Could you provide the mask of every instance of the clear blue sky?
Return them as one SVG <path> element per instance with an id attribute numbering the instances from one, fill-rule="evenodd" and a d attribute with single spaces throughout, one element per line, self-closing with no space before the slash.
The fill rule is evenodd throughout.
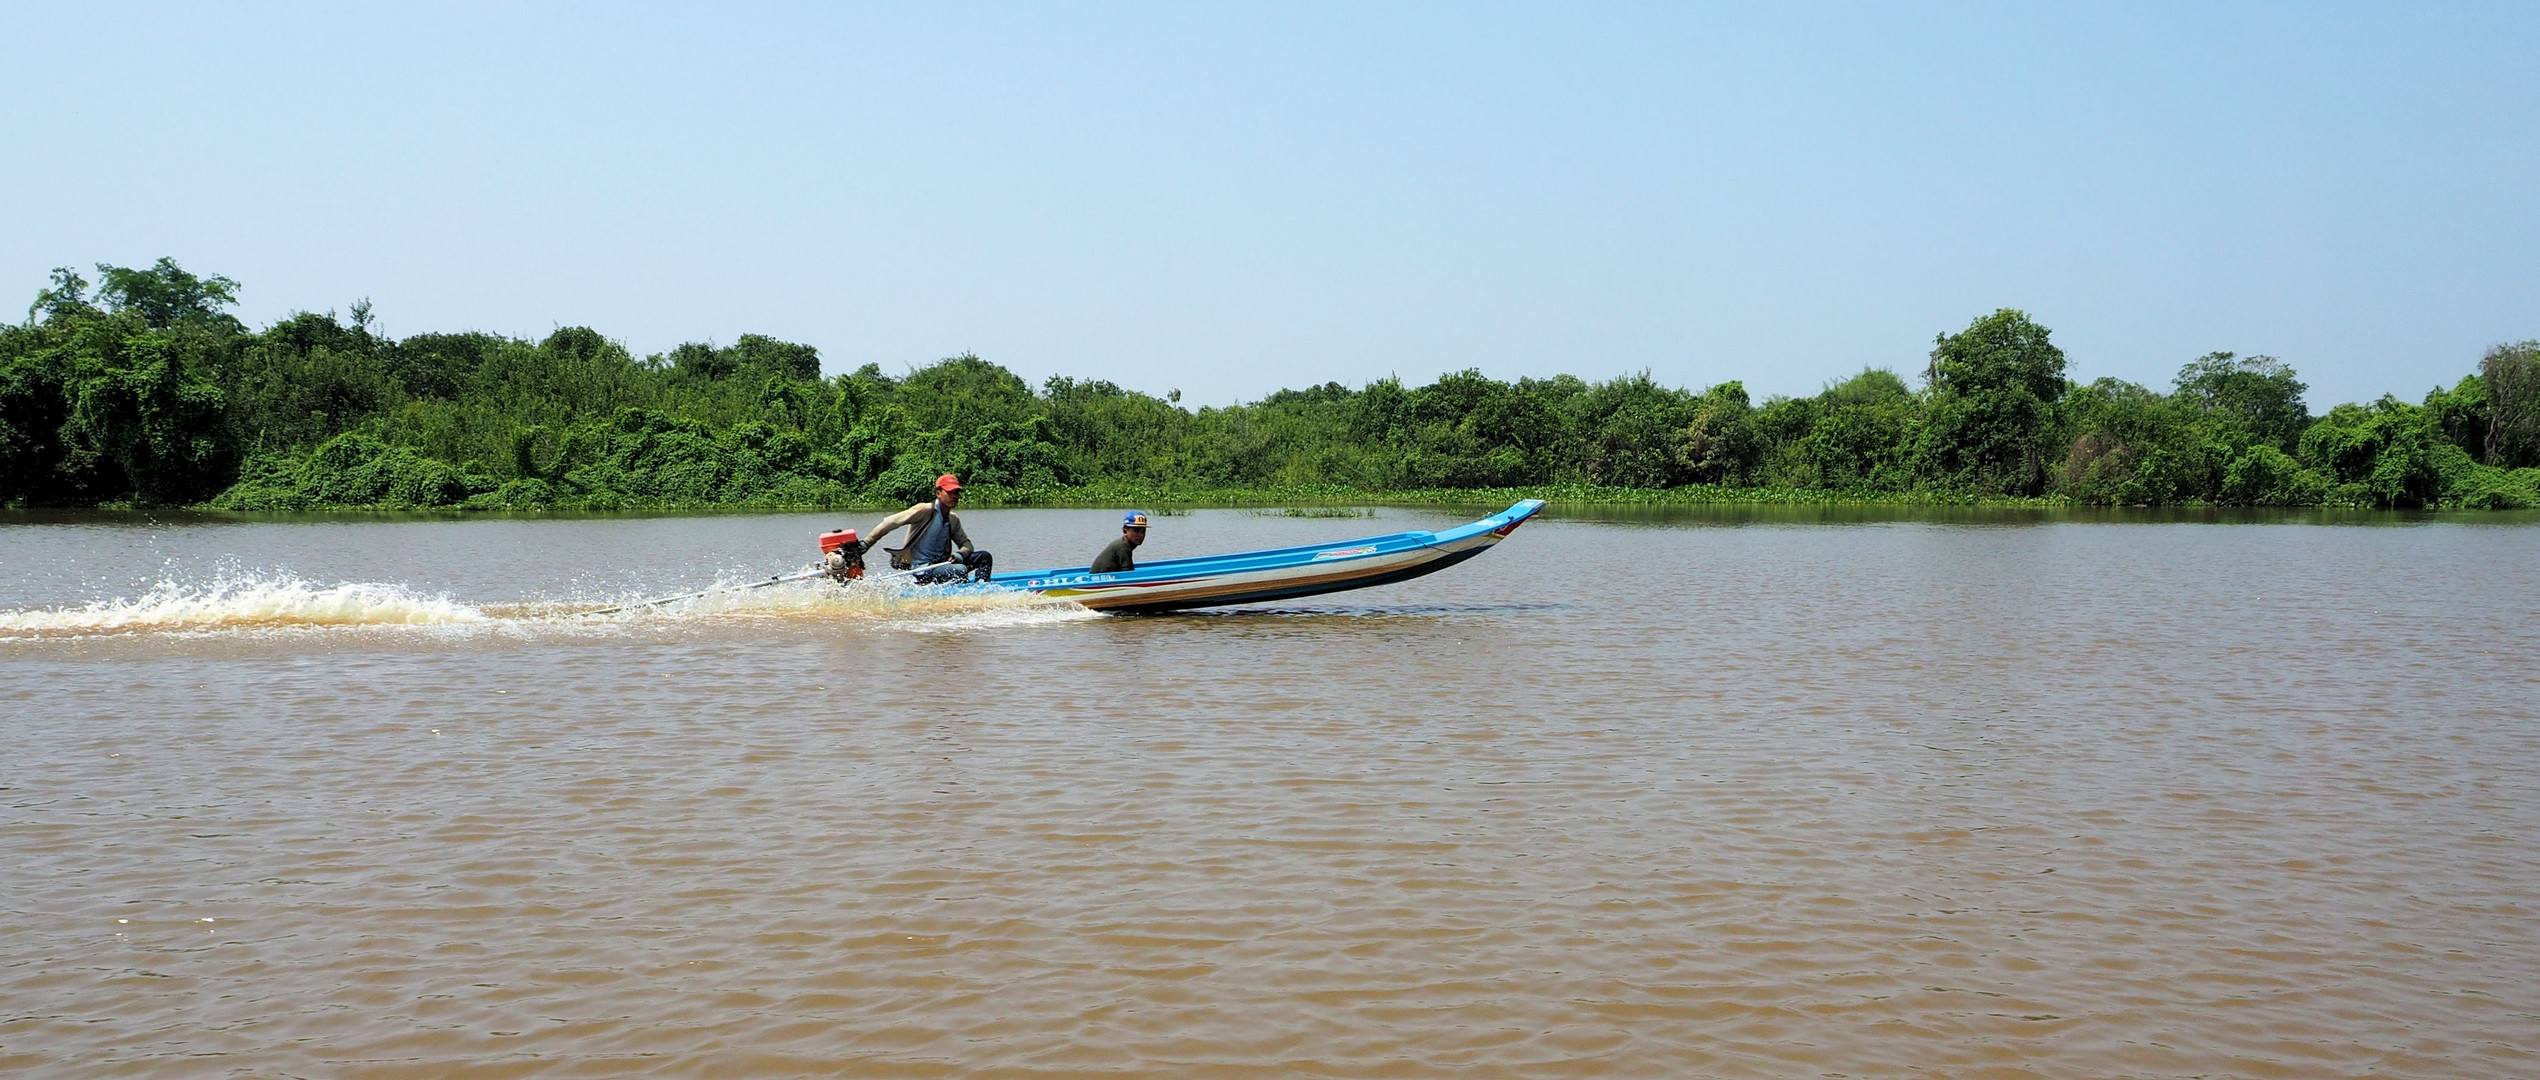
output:
<path id="1" fill-rule="evenodd" d="M 585 323 L 643 353 L 755 331 L 818 345 L 833 373 L 873 361 L 892 371 L 970 350 L 1034 379 L 1071 373 L 1217 405 L 1288 386 L 1477 368 L 1498 377 L 1638 371 L 1694 389 L 1734 377 L 1762 395 L 1807 392 L 1869 364 L 1918 375 L 1932 336 L 2000 306 L 2021 307 L 2052 328 L 2083 380 L 2109 374 L 2164 388 L 2180 364 L 2211 349 L 2278 355 L 2308 378 L 2313 408 L 2457 380 L 2491 343 L 2540 335 L 2540 5 L 2193 5 L 1939 7 L 1300 5 L 766 7 L 696 12 L 596 5 L 0 8 L 0 293 L 13 317 L 55 265 L 140 264 L 159 256 L 240 280 L 249 322 L 371 298 L 388 333 L 476 329 L 531 336 Z"/>

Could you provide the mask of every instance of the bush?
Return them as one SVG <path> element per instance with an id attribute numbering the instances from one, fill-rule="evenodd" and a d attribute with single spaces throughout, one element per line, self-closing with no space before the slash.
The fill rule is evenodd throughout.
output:
<path id="1" fill-rule="evenodd" d="M 2219 500 L 2230 504 L 2263 506 L 2314 506 L 2326 501 L 2330 485 L 2327 479 L 2271 445 L 2254 445 L 2241 452 L 2226 468 Z"/>
<path id="2" fill-rule="evenodd" d="M 2447 501 L 2448 505 L 2469 509 L 2540 509 L 2540 466 L 2509 470 L 2487 466 L 2472 466 L 2456 484 Z"/>
<path id="3" fill-rule="evenodd" d="M 329 441 L 296 463 L 272 456 L 260 458 L 239 482 L 210 501 L 215 507 L 240 510 L 287 510 L 364 507 L 415 509 L 458 506 L 494 486 L 491 479 L 359 433 L 347 433 Z"/>
<path id="4" fill-rule="evenodd" d="M 531 477 L 507 481 L 494 491 L 472 497 L 465 505 L 470 509 L 503 510 L 536 509 L 547 507 L 563 501 L 554 485 L 542 479 Z"/>
<path id="5" fill-rule="evenodd" d="M 322 445 L 299 470 L 300 485 L 316 504 L 342 506 L 384 506 L 398 508 L 424 508 L 456 505 L 492 484 L 480 478 L 473 480 L 446 462 L 424 456 L 407 447 L 387 445 L 362 434 L 345 434 Z"/>
<path id="6" fill-rule="evenodd" d="M 2427 410 L 2386 396 L 2371 406 L 2341 405 L 2306 430 L 2301 440 L 2301 459 L 2338 486 L 2331 493 L 2340 501 L 2385 508 L 2427 507 L 2441 502 L 2456 477 L 2465 476 L 2472 463 L 2465 452 L 2440 436 Z"/>

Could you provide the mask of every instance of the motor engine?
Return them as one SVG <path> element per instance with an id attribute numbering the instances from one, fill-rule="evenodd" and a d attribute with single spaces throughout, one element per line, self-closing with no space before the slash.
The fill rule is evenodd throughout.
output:
<path id="1" fill-rule="evenodd" d="M 818 541 L 827 575 L 844 584 L 862 578 L 866 570 L 863 558 L 865 547 L 855 530 L 847 528 L 821 534 Z"/>

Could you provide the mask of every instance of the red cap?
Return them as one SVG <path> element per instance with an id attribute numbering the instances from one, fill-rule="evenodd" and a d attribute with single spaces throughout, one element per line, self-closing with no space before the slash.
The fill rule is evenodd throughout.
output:
<path id="1" fill-rule="evenodd" d="M 935 482 L 935 488 L 939 491 L 948 491 L 959 490 L 963 487 L 955 475 L 948 473 L 939 476 Z"/>

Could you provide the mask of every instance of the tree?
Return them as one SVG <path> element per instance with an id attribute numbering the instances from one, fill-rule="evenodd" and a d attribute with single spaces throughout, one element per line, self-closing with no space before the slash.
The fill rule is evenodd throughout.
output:
<path id="1" fill-rule="evenodd" d="M 2104 504 L 2150 504 L 2215 497 L 2221 489 L 2234 444 L 2203 439 L 2195 406 L 2190 399 L 2164 396 L 2140 385 L 2104 377 L 2071 393 L 2063 405 L 2071 430 L 2077 432 L 2056 475 L 2060 491 L 2081 501 Z"/>
<path id="2" fill-rule="evenodd" d="M 2492 348 L 2481 362 L 2481 373 L 2490 401 L 2489 425 L 2484 442 L 2486 464 L 2509 468 L 2540 465 L 2540 340 Z"/>
<path id="3" fill-rule="evenodd" d="M 2176 396 L 2205 410 L 2237 419 L 2254 437 L 2283 451 L 2295 448 L 2310 419 L 2302 396 L 2308 387 L 2297 379 L 2291 367 L 2270 356 L 2235 357 L 2232 352 L 2212 352 L 2182 367 L 2175 381 Z"/>
<path id="4" fill-rule="evenodd" d="M 696 378 L 710 380 L 726 378 L 738 371 L 738 360 L 727 350 L 718 349 L 706 343 L 687 342 L 669 352 L 667 359 L 672 370 Z"/>
<path id="5" fill-rule="evenodd" d="M 1694 405 L 1692 419 L 1680 430 L 1677 458 L 1691 479 L 1700 483 L 1723 485 L 1742 482 L 1760 454 L 1761 440 L 1747 392 L 1740 381 L 1729 381 L 1710 388 Z"/>
<path id="6" fill-rule="evenodd" d="M 817 348 L 812 346 L 782 341 L 762 335 L 744 333 L 729 350 L 741 365 L 757 367 L 771 373 L 802 381 L 814 381 L 820 379 L 820 362 Z"/>
<path id="7" fill-rule="evenodd" d="M 100 263 L 98 297 L 112 311 L 135 315 L 152 330 L 168 330 L 182 323 L 208 323 L 228 333 L 241 333 L 245 329 L 221 310 L 236 303 L 237 282 L 219 275 L 198 277 L 181 269 L 171 258 L 161 257 L 148 269 L 122 268 Z"/>
<path id="8" fill-rule="evenodd" d="M 974 427 L 991 421 L 1023 422 L 1042 407 L 1027 383 L 1007 369 L 967 352 L 913 371 L 898 383 L 896 394 L 914 424 L 927 431 Z"/>
<path id="9" fill-rule="evenodd" d="M 820 377 L 820 365 L 817 348 L 783 341 L 762 335 L 744 333 L 731 347 L 719 348 L 699 342 L 683 343 L 665 357 L 672 369 L 689 376 L 709 380 L 730 378 L 749 368 L 799 381 L 817 381 Z"/>
<path id="10" fill-rule="evenodd" d="M 1513 386 L 1503 385 L 1480 400 L 1463 420 L 1467 430 L 1476 440 L 1487 447 L 1480 469 L 1487 474 L 1486 484 L 1504 485 L 1542 482 L 1551 478 L 1556 450 L 1563 433 L 1560 418 L 1533 387 L 1521 384 Z"/>
<path id="11" fill-rule="evenodd" d="M 388 370 L 410 397 L 456 398 L 473 384 L 488 352 L 499 344 L 499 339 L 484 333 L 423 333 L 395 342 L 386 359 Z"/>
<path id="12" fill-rule="evenodd" d="M 27 325 L 10 329 L 0 347 L 0 470 L 0 502 L 80 504 L 133 500 L 164 504 L 198 501 L 218 491 L 235 476 L 236 444 L 228 426 L 227 397 L 219 382 L 241 327 L 220 309 L 234 301 L 235 283 L 221 277 L 198 278 L 163 258 L 146 270 L 99 265 L 104 282 L 92 298 L 79 274 L 59 268 L 31 307 Z"/>
<path id="13" fill-rule="evenodd" d="M 623 355 L 623 350 L 591 328 L 579 326 L 559 327 L 539 344 L 541 349 L 559 358 L 583 361 L 608 358 L 613 354 Z"/>
<path id="14" fill-rule="evenodd" d="M 1885 404 L 1904 401 L 1912 396 L 1911 390 L 1895 372 L 1884 368 L 1865 367 L 1860 373 L 1839 383 L 1830 382 L 1818 397 L 1828 406 L 1851 406 Z"/>
<path id="15" fill-rule="evenodd" d="M 64 365 L 57 356 L 28 355 L 37 343 L 33 328 L 0 328 L 0 505 L 57 501 L 58 468 L 63 455 L 58 432 L 68 417 L 70 403 L 64 391 Z"/>
<path id="16" fill-rule="evenodd" d="M 2043 442 L 2052 422 L 2052 407 L 2067 391 L 2065 354 L 2051 343 L 2049 330 L 2018 310 L 2004 309 L 1975 320 L 1961 333 L 1937 335 L 1926 376 L 1933 392 L 1917 453 L 1917 471 L 1927 484 L 2033 496 L 2044 489 L 2048 453 Z"/>
<path id="17" fill-rule="evenodd" d="M 89 282 L 69 267 L 57 267 L 51 273 L 52 287 L 40 290 L 28 313 L 28 323 L 30 327 L 40 322 L 51 322 L 84 313 L 92 313 L 96 310 L 88 301 L 86 292 Z"/>
<path id="18" fill-rule="evenodd" d="M 1762 466 L 1758 480 L 1780 486 L 1896 490 L 1912 485 L 1905 452 L 1921 405 L 1902 380 L 1889 370 L 1865 368 L 1859 375 L 1829 385 L 1815 398 L 1774 399 L 1755 415 Z"/>
<path id="19" fill-rule="evenodd" d="M 1961 333 L 1937 335 L 1926 377 L 1936 391 L 1969 395 L 2018 392 L 2040 401 L 2054 401 L 2066 390 L 2064 353 L 2051 343 L 2051 331 L 2020 311 L 2006 308 L 1975 320 Z"/>
<path id="20" fill-rule="evenodd" d="M 1592 483 L 1611 486 L 1656 488 L 1673 486 L 1688 477 L 1677 453 L 1684 428 L 1693 421 L 1694 399 L 1682 390 L 1660 386 L 1644 371 L 1596 385 L 1566 402 L 1566 410 L 1581 440 L 1579 470 Z"/>
<path id="21" fill-rule="evenodd" d="M 209 499 L 234 478 L 234 446 L 225 437 L 224 394 L 215 383 L 191 377 L 180 351 L 159 335 L 142 335 L 123 342 L 113 365 L 76 379 L 70 387 L 70 412 L 60 430 L 65 470 L 94 477 L 90 490 L 109 497 L 134 495 L 150 503 L 181 504 Z"/>
<path id="22" fill-rule="evenodd" d="M 2424 406 L 2435 429 L 2442 437 L 2462 450 L 2474 460 L 2486 461 L 2488 457 L 2486 449 L 2492 426 L 2493 402 L 2485 380 L 2480 374 L 2474 373 L 2465 376 L 2450 389 L 2437 388 L 2428 394 Z"/>
<path id="23" fill-rule="evenodd" d="M 241 339 L 224 372 L 231 416 L 241 444 L 252 447 L 315 445 L 396 404 L 403 387 L 384 360 L 382 343 L 359 326 L 345 327 L 331 314 L 300 312 L 277 322 L 260 334 Z"/>

